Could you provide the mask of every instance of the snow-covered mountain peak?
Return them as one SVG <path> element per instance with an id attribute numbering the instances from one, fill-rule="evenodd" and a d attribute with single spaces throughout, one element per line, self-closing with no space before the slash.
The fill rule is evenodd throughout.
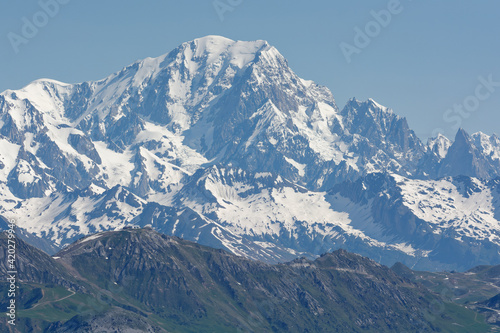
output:
<path id="1" fill-rule="evenodd" d="M 498 136 L 496 134 L 488 135 L 480 131 L 471 135 L 471 139 L 474 141 L 477 146 L 480 146 L 483 145 L 478 143 L 494 142 L 500 140 Z"/>
<path id="2" fill-rule="evenodd" d="M 394 114 L 393 110 L 390 108 L 388 108 L 380 104 L 373 99 L 372 98 L 368 98 L 367 102 L 371 104 L 377 110 L 381 110 L 379 111 L 386 112 L 392 114 Z"/>
<path id="3" fill-rule="evenodd" d="M 231 64 L 240 68 L 244 67 L 255 58 L 256 54 L 260 51 L 266 51 L 272 48 L 265 40 L 249 41 L 236 41 L 220 36 L 207 36 L 205 37 L 196 39 L 191 42 L 184 43 L 183 46 L 188 45 L 192 48 L 194 58 L 201 58 L 206 57 L 207 63 L 212 63 L 222 56 L 229 59 Z"/>
<path id="4" fill-rule="evenodd" d="M 452 144 L 452 141 L 450 140 L 445 136 L 440 133 L 436 136 L 436 137 L 428 139 L 427 146 L 428 150 L 429 150 L 436 154 L 441 159 L 445 158 L 449 148 Z"/>
<path id="5" fill-rule="evenodd" d="M 22 129 L 28 126 L 32 125 L 32 120 L 28 119 L 28 114 L 38 113 L 39 118 L 44 114 L 48 115 L 58 123 L 67 123 L 63 116 L 64 112 L 64 100 L 68 98 L 72 93 L 73 86 L 69 84 L 64 83 L 54 80 L 44 79 L 40 79 L 32 82 L 19 90 L 6 90 L 0 94 L 0 116 L 4 113 L 8 113 L 12 118 L 18 129 Z"/>
<path id="6" fill-rule="evenodd" d="M 463 128 L 459 128 L 456 134 L 455 138 L 455 142 L 461 142 L 463 141 L 468 142 L 470 141 L 470 137 L 468 133 Z"/>
<path id="7" fill-rule="evenodd" d="M 366 121 L 370 122 L 371 126 L 375 126 L 380 130 L 387 131 L 393 121 L 400 121 L 404 118 L 394 113 L 392 109 L 381 105 L 371 98 L 365 101 L 361 101 L 354 98 L 351 98 L 347 103 L 341 113 L 347 122 L 352 124 Z"/>
<path id="8" fill-rule="evenodd" d="M 423 150 L 423 145 L 415 134 L 409 127 L 405 118 L 394 113 L 392 109 L 383 106 L 371 99 L 362 102 L 352 97 L 348 102 L 341 112 L 345 126 L 352 134 L 358 134 L 370 139 L 371 142 L 384 145 L 391 147 L 395 145 L 400 146 L 403 153 L 414 150 L 413 154 L 420 155 Z"/>
<path id="9" fill-rule="evenodd" d="M 477 148 L 480 149 L 483 154 L 490 157 L 492 160 L 499 161 L 500 159 L 500 138 L 495 134 L 490 136 L 482 132 L 478 132 L 471 135 L 471 138 Z"/>
<path id="10" fill-rule="evenodd" d="M 10 90 L 0 94 L 0 215 L 20 221 L 20 227 L 32 235 L 45 238 L 61 246 L 83 235 L 102 230 L 121 228 L 129 223 L 152 224 L 161 231 L 205 244 L 221 246 L 235 253 L 274 260 L 303 252 L 319 254 L 340 246 L 392 258 L 425 258 L 432 251 L 439 255 L 441 246 L 449 248 L 449 239 L 457 246 L 468 237 L 470 244 L 500 236 L 499 218 L 500 202 L 498 183 L 486 183 L 478 178 L 490 179 L 500 175 L 500 138 L 479 133 L 470 136 L 461 128 L 454 143 L 442 135 L 432 138 L 425 147 L 402 117 L 372 99 L 361 101 L 352 98 L 340 112 L 329 89 L 298 77 L 278 50 L 264 41 L 234 41 L 220 36 L 208 36 L 184 43 L 168 54 L 138 61 L 99 81 L 69 84 L 47 79 L 38 80 L 17 91 Z M 480 258 L 497 256 L 500 241 Z M 429 256 L 427 260 L 449 259 L 446 250 L 441 258 Z"/>
<path id="11" fill-rule="evenodd" d="M 39 92 L 41 90 L 45 90 L 50 89 L 59 90 L 64 88 L 68 88 L 72 86 L 71 84 L 62 82 L 57 80 L 45 78 L 41 78 L 31 82 L 24 87 L 16 91 L 18 94 L 22 93 L 27 94 L 31 94 Z M 13 90 L 7 90 L 8 92 Z"/>
<path id="12" fill-rule="evenodd" d="M 445 176 L 450 175 L 454 176 L 463 175 L 487 179 L 497 176 L 500 170 L 498 156 L 499 156 L 500 146 L 493 141 L 492 143 L 488 138 L 479 134 L 472 138 L 464 129 L 460 128 L 457 132 L 454 142 L 450 147 L 446 156 L 446 158 L 441 162 L 439 176 Z"/>
<path id="13" fill-rule="evenodd" d="M 44 90 L 47 94 L 47 90 L 58 90 L 66 88 L 69 88 L 73 85 L 56 80 L 45 78 L 41 78 L 33 81 L 21 88 L 16 90 L 8 89 L 1 93 L 0 95 L 5 96 L 9 96 L 13 98 L 16 96 L 19 98 L 26 96 L 41 94 Z"/>
<path id="14" fill-rule="evenodd" d="M 451 140 L 447 137 L 444 135 L 440 133 L 438 133 L 435 137 L 431 138 L 428 139 L 428 142 L 445 141 L 450 141 L 451 143 Z"/>
<path id="15" fill-rule="evenodd" d="M 346 106 L 349 106 L 355 108 L 359 108 L 363 106 L 370 108 L 374 111 L 383 111 L 387 112 L 394 113 L 392 109 L 384 106 L 379 103 L 372 98 L 369 98 L 364 101 L 353 97 L 351 98 L 350 98 L 346 104 Z"/>

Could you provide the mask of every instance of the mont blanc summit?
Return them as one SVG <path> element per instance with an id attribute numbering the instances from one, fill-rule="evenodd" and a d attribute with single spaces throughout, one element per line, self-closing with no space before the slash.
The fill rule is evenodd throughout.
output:
<path id="1" fill-rule="evenodd" d="M 302 255 L 313 256 L 342 247 L 368 256 L 387 264 L 402 261 L 409 265 L 434 269 L 445 267 L 460 268 L 499 261 L 500 239 L 499 202 L 500 142 L 497 136 L 459 131 L 453 142 L 442 135 L 423 143 L 410 128 L 406 119 L 371 99 L 363 102 L 352 98 L 341 110 L 329 89 L 297 76 L 277 49 L 265 41 L 234 41 L 223 37 L 209 36 L 184 43 L 165 55 L 138 61 L 101 80 L 71 84 L 45 79 L 35 81 L 20 90 L 7 90 L 0 94 L 0 216 L 16 221 L 28 242 L 52 252 L 83 236 L 132 224 L 143 226 L 150 223 L 159 231 L 269 262 L 283 261 Z M 451 249 L 465 253 L 462 257 L 454 255 Z"/>

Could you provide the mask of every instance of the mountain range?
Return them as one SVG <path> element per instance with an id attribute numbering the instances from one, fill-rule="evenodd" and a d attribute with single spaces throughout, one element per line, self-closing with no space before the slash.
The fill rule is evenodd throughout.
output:
<path id="1" fill-rule="evenodd" d="M 399 261 L 418 269 L 467 269 L 480 264 L 500 263 L 499 214 L 500 138 L 481 133 L 469 134 L 460 129 L 453 141 L 441 135 L 423 143 L 409 127 L 406 119 L 371 99 L 364 101 L 352 99 L 340 110 L 328 89 L 297 76 L 277 49 L 263 41 L 242 42 L 215 36 L 209 36 L 181 44 L 168 54 L 138 61 L 99 81 L 69 84 L 47 79 L 38 80 L 19 90 L 8 90 L 0 93 L 0 217 L 17 222 L 20 237 L 52 255 L 81 237 L 106 230 L 119 230 L 128 225 L 151 226 L 158 231 L 270 263 L 285 262 L 301 256 L 312 258 L 335 249 L 344 248 L 389 265 Z"/>
<path id="2" fill-rule="evenodd" d="M 411 279 L 412 271 L 399 265 L 397 270 L 383 266 L 370 259 L 341 250 L 323 255 L 313 261 L 301 257 L 286 263 L 271 265 L 237 256 L 226 252 L 155 232 L 150 228 L 103 232 L 86 237 L 70 245 L 52 257 L 20 240 L 17 241 L 18 297 L 16 326 L 7 326 L 5 315 L 0 320 L 0 328 L 6 332 L 172 332 L 452 332 L 488 332 L 490 327 L 484 322 L 484 317 L 470 309 L 447 300 Z M 6 249 L 0 250 L 0 275 L 9 272 Z M 1 281 L 0 291 L 4 292 L 9 288 L 8 283 Z M 0 241 L 6 241 L 6 233 L 0 233 Z M 7 306 L 2 298 L 0 306 Z M 410 278 L 404 277 L 401 272 L 405 272 Z"/>

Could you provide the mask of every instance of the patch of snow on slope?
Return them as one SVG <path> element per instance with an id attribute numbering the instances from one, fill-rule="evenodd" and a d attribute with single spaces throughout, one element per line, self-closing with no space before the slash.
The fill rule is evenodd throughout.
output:
<path id="1" fill-rule="evenodd" d="M 150 122 L 145 122 L 144 130 L 139 133 L 136 138 L 136 143 L 143 145 L 151 141 L 161 142 L 156 149 L 149 150 L 154 154 L 161 157 L 163 161 L 171 163 L 175 160 L 175 165 L 182 171 L 188 174 L 192 174 L 202 165 L 209 161 L 202 155 L 193 149 L 183 143 L 185 137 L 171 133 L 168 129 L 163 126 L 157 125 Z"/>
<path id="2" fill-rule="evenodd" d="M 303 164 L 299 163 L 292 159 L 291 158 L 285 157 L 285 160 L 295 168 L 299 171 L 298 172 L 299 176 L 303 177 L 305 174 L 305 172 L 306 164 Z"/>
<path id="3" fill-rule="evenodd" d="M 24 160 L 20 160 L 19 159 L 17 168 L 18 176 L 18 181 L 23 184 L 31 184 L 35 182 L 39 182 L 41 179 L 34 171 L 28 162 Z"/>
<path id="4" fill-rule="evenodd" d="M 400 176 L 394 176 L 402 190 L 404 205 L 411 209 L 416 216 L 434 226 L 436 233 L 440 233 L 449 228 L 455 229 L 460 235 L 464 236 L 473 237 L 477 239 L 494 239 L 500 245 L 500 222 L 495 218 L 494 213 L 493 196 L 490 188 L 486 187 L 480 180 L 473 179 L 477 186 L 480 186 L 480 191 L 470 193 L 469 197 L 463 195 L 454 183 L 447 179 L 432 181 L 411 180 Z"/>
<path id="5" fill-rule="evenodd" d="M 80 244 L 93 240 L 97 239 L 103 236 L 103 234 L 94 234 L 96 235 L 92 235 L 85 238 L 79 241 L 79 245 Z"/>
<path id="6" fill-rule="evenodd" d="M 15 167 L 18 154 L 20 147 L 19 145 L 13 144 L 6 140 L 7 139 L 0 138 L 0 165 L 3 165 L 3 168 L 0 169 L 0 182 L 6 182 L 9 174 L 11 170 Z"/>
<path id="7" fill-rule="evenodd" d="M 332 210 L 330 203 L 325 200 L 326 193 L 318 192 L 301 192 L 289 187 L 275 189 L 261 188 L 258 193 L 245 192 L 248 188 L 240 185 L 234 187 L 220 183 L 212 179 L 207 179 L 205 187 L 217 199 L 217 204 L 199 203 L 190 198 L 186 198 L 184 204 L 201 214 L 216 215 L 218 220 L 230 231 L 237 235 L 262 236 L 268 235 L 273 236 L 279 235 L 281 231 L 285 230 L 293 232 L 306 228 L 308 234 L 331 235 L 338 232 L 333 229 L 340 227 L 346 234 L 361 238 L 372 246 L 385 247 L 386 244 L 366 236 L 363 232 L 353 227 L 347 213 Z M 242 188 L 241 192 L 235 189 Z"/>
<path id="8" fill-rule="evenodd" d="M 133 154 L 128 150 L 121 154 L 113 151 L 107 147 L 106 143 L 97 140 L 94 145 L 102 161 L 101 165 L 102 167 L 102 172 L 108 177 L 105 180 L 109 188 L 111 188 L 116 185 L 130 184 L 132 178 L 131 173 L 134 168 L 134 164 L 131 162 Z"/>
<path id="9" fill-rule="evenodd" d="M 331 110 L 326 112 L 326 103 L 322 106 L 324 113 L 320 110 L 312 110 L 313 114 L 307 114 L 312 111 L 301 105 L 298 111 L 293 114 L 292 121 L 302 135 L 306 137 L 309 143 L 310 148 L 320 156 L 324 161 L 334 160 L 337 165 L 343 160 L 345 160 L 343 152 L 338 148 L 336 143 L 339 139 L 338 135 L 333 133 L 329 129 L 331 118 L 336 114 Z M 328 109 L 332 109 L 329 105 Z"/>
<path id="10" fill-rule="evenodd" d="M 1 214 L 9 218 L 15 219 L 20 227 L 31 233 L 44 238 L 49 239 L 59 246 L 64 245 L 72 241 L 72 237 L 79 237 L 97 232 L 122 228 L 126 224 L 130 223 L 134 218 L 142 212 L 142 206 L 135 207 L 116 199 L 118 198 L 123 188 L 116 193 L 115 197 L 106 202 L 107 197 L 103 195 L 95 197 L 69 197 L 59 194 L 43 198 L 33 198 L 23 201 L 21 206 L 13 210 L 0 210 Z M 144 205 L 145 201 L 135 198 Z"/>

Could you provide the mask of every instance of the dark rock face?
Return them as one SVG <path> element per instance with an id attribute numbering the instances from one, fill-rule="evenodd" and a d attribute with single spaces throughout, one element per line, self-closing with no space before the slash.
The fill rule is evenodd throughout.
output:
<path id="1" fill-rule="evenodd" d="M 45 190 L 50 188 L 49 184 L 36 174 L 29 163 L 25 160 L 20 159 L 17 164 L 15 168 L 10 173 L 7 183 L 11 192 L 17 196 L 17 197 L 25 199 L 35 197 L 43 197 L 45 194 Z"/>
<path id="2" fill-rule="evenodd" d="M 69 273 L 65 269 L 65 268 L 45 253 L 29 245 L 20 239 L 16 239 L 16 262 L 15 260 L 18 281 L 25 282 L 29 282 L 48 285 L 53 284 L 77 290 L 85 290 L 85 287 L 79 285 Z M 0 264 L 0 275 L 7 276 L 7 271 L 13 271 L 7 266 L 8 260 L 7 232 L 1 232 L 0 237 L 2 244 L 0 252 L 0 258 L 2 261 Z"/>
<path id="3" fill-rule="evenodd" d="M 5 137 L 9 139 L 11 142 L 16 143 L 21 143 L 23 140 L 23 138 L 12 118 L 8 113 L 4 115 L 3 120 L 4 124 L 0 130 L 0 134 Z"/>
<path id="4" fill-rule="evenodd" d="M 468 134 L 462 129 L 457 132 L 454 143 L 450 147 L 446 156 L 440 165 L 439 174 L 440 177 L 447 176 L 455 176 L 462 175 L 474 177 L 484 178 L 488 179 L 499 175 L 499 170 L 492 165 L 490 160 L 480 152 Z"/>
<path id="5" fill-rule="evenodd" d="M 98 164 L 101 164 L 101 159 L 94 146 L 92 142 L 85 136 L 80 135 L 76 134 L 69 134 L 68 141 L 73 148 L 79 153 L 84 155 L 88 157 Z"/>

